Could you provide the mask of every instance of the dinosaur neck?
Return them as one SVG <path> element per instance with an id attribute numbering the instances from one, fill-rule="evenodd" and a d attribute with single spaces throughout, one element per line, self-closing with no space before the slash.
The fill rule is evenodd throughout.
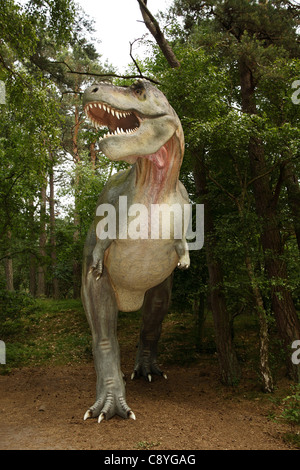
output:
<path id="1" fill-rule="evenodd" d="M 175 133 L 168 142 L 161 147 L 156 153 L 138 158 L 138 159 L 135 165 L 136 183 L 136 191 L 143 197 L 141 198 L 149 203 L 154 203 L 163 202 L 168 195 L 176 190 L 183 154 L 184 147 L 183 138 L 181 138 L 181 133 Z"/>

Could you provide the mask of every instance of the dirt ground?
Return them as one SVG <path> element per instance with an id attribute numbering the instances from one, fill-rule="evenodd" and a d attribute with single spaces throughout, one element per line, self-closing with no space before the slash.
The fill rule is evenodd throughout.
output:
<path id="1" fill-rule="evenodd" d="M 94 402 L 95 378 L 93 364 L 73 366 L 59 366 L 43 368 L 31 368 L 16 370 L 9 375 L 0 377 L 0 450 L 86 450 L 90 449 L 115 450 L 134 450 L 138 449 L 155 450 L 253 450 L 257 449 L 272 450 L 286 450 L 291 449 L 282 439 L 283 433 L 289 431 L 289 426 L 267 419 L 273 405 L 261 394 L 260 398 L 249 397 L 249 393 L 233 392 L 219 383 L 216 371 L 210 365 L 204 370 L 195 365 L 187 368 L 171 366 L 166 372 L 169 380 L 158 377 L 151 384 L 142 379 L 130 381 L 131 370 L 123 370 L 127 377 L 127 401 L 136 415 L 136 420 L 126 420 L 116 417 L 98 424 L 96 419 L 82 420 L 86 409 Z"/>

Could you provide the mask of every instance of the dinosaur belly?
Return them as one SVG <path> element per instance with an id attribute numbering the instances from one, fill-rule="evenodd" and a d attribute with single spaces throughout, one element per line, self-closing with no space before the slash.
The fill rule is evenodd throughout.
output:
<path id="1" fill-rule="evenodd" d="M 178 257 L 174 248 L 174 241 L 170 240 L 115 240 L 108 250 L 105 261 L 105 265 L 107 269 L 115 291 L 119 309 L 122 311 L 133 311 L 137 310 L 142 306 L 145 292 L 149 289 L 159 284 L 163 281 L 172 273 L 178 262 Z"/>

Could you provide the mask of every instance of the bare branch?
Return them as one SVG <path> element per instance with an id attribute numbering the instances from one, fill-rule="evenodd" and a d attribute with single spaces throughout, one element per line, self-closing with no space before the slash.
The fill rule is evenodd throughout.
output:
<path id="1" fill-rule="evenodd" d="M 134 40 L 131 44 L 131 42 L 129 42 L 130 46 L 130 56 L 135 65 L 137 69 L 140 74 L 141 78 L 142 77 L 142 73 L 139 67 L 139 66 L 134 58 L 132 54 L 132 48 L 133 44 L 139 39 Z"/>
<path id="2" fill-rule="evenodd" d="M 156 80 L 152 79 L 152 78 L 141 75 L 120 75 L 112 73 L 101 74 L 99 73 L 93 73 L 74 71 L 68 71 L 67 73 L 77 74 L 82 75 L 90 76 L 105 77 L 110 77 L 128 79 L 139 78 L 141 79 L 142 78 L 147 80 L 151 82 L 159 85 L 159 82 Z"/>
<path id="3" fill-rule="evenodd" d="M 138 78 L 147 80 L 155 84 L 159 85 L 158 81 L 152 78 L 145 76 L 141 73 L 139 69 L 140 75 L 121 75 L 113 73 L 99 73 L 85 72 L 73 70 L 65 61 L 51 61 L 51 64 L 60 64 L 65 65 L 68 69 L 67 73 L 72 74 L 100 77 L 109 78 L 109 77 L 118 78 L 129 79 Z M 68 92 L 72 93 L 72 90 Z"/>

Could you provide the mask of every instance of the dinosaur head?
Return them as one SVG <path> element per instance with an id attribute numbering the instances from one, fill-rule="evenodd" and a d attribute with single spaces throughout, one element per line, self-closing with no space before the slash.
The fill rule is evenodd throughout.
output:
<path id="1" fill-rule="evenodd" d="M 139 81 L 127 87 L 113 85 L 105 83 L 96 84 L 85 90 L 83 97 L 83 104 L 86 115 L 95 127 L 108 127 L 108 132 L 100 141 L 100 149 L 110 160 L 123 160 L 133 164 L 139 157 L 148 156 L 159 166 L 163 166 L 163 161 L 159 151 L 181 126 L 180 122 L 175 112 L 168 102 L 164 94 L 147 81 Z"/>

